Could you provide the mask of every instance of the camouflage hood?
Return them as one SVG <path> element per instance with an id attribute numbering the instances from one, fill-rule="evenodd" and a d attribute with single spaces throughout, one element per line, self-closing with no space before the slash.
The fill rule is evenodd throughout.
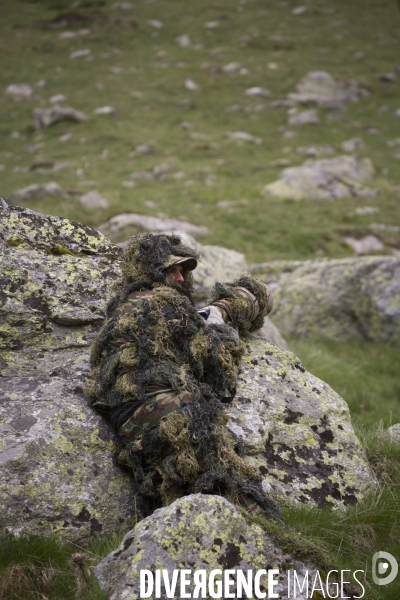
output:
<path id="1" fill-rule="evenodd" d="M 116 293 L 107 309 L 108 317 L 118 304 L 125 301 L 129 293 L 136 291 L 152 289 L 166 284 L 165 265 L 171 256 L 187 258 L 200 259 L 200 255 L 193 249 L 183 244 L 181 238 L 177 235 L 141 233 L 132 238 L 123 255 L 122 262 L 122 270 L 123 276 L 114 284 L 113 289 Z M 185 281 L 193 285 L 193 276 L 189 270 L 183 270 L 183 276 Z"/>

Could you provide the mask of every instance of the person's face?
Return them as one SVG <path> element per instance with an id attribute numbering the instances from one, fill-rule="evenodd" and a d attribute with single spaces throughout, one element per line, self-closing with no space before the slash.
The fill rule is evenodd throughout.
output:
<path id="1" fill-rule="evenodd" d="M 183 269 L 181 265 L 172 265 L 165 270 L 166 274 L 166 280 L 168 284 L 174 287 L 177 283 L 178 285 L 184 281 L 183 273 Z"/>

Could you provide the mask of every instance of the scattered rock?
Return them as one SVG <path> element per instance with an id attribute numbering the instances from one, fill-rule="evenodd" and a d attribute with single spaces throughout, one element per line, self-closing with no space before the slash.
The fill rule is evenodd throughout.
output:
<path id="1" fill-rule="evenodd" d="M 335 341 L 359 339 L 393 342 L 400 342 L 400 258 L 393 256 L 369 256 L 344 259 L 317 259 L 303 262 L 297 261 L 277 261 L 251 266 L 252 274 L 271 286 L 274 291 L 274 308 L 271 319 L 279 328 L 283 335 L 295 334 L 301 336 L 322 338 Z"/>
<path id="2" fill-rule="evenodd" d="M 197 91 L 199 90 L 199 86 L 191 79 L 186 79 L 184 84 L 186 89 L 190 91 Z"/>
<path id="3" fill-rule="evenodd" d="M 49 100 L 51 103 L 55 103 L 55 104 L 67 101 L 65 95 L 61 94 L 57 94 L 52 96 L 51 96 Z"/>
<path id="4" fill-rule="evenodd" d="M 343 151 L 351 153 L 364 148 L 365 146 L 364 142 L 363 142 L 362 138 L 356 137 L 348 140 L 342 143 L 342 147 Z"/>
<path id="5" fill-rule="evenodd" d="M 279 99 L 281 100 L 277 100 L 270 103 L 271 108 L 290 108 L 295 106 L 295 104 L 294 100 L 286 99 Z"/>
<path id="6" fill-rule="evenodd" d="M 284 339 L 279 330 L 272 322 L 268 316 L 264 320 L 264 324 L 262 328 L 256 332 L 254 335 L 263 339 L 276 346 L 283 351 L 288 349 L 286 340 Z"/>
<path id="7" fill-rule="evenodd" d="M 62 142 L 65 142 L 69 140 L 70 138 L 71 140 L 72 134 L 73 133 L 67 133 L 63 135 L 58 139 Z"/>
<path id="8" fill-rule="evenodd" d="M 242 67 L 242 65 L 240 63 L 236 62 L 231 62 L 222 67 L 222 71 L 225 73 L 234 73 L 239 72 Z"/>
<path id="9" fill-rule="evenodd" d="M 180 124 L 180 128 L 183 130 L 187 130 L 191 128 L 191 124 L 189 122 L 185 121 Z"/>
<path id="10" fill-rule="evenodd" d="M 307 11 L 307 7 L 305 6 L 299 6 L 297 7 L 296 7 L 290 12 L 294 15 L 299 15 L 303 14 Z"/>
<path id="11" fill-rule="evenodd" d="M 395 443 L 400 443 L 400 423 L 396 423 L 387 429 L 387 433 L 390 440 Z"/>
<path id="12" fill-rule="evenodd" d="M 160 231 L 169 232 L 173 231 L 179 234 L 185 232 L 193 236 L 198 236 L 205 235 L 208 231 L 207 227 L 197 226 L 185 221 L 181 221 L 176 219 L 160 218 L 150 216 L 131 213 L 124 213 L 113 217 L 105 223 L 99 225 L 98 229 L 105 235 L 116 241 L 125 241 L 138 231 L 152 231 L 156 232 Z"/>
<path id="13" fill-rule="evenodd" d="M 382 132 L 381 131 L 379 128 L 375 127 L 370 127 L 368 128 L 367 129 L 367 133 L 371 134 L 376 135 Z"/>
<path id="14" fill-rule="evenodd" d="M 393 72 L 389 72 L 379 76 L 379 79 L 382 81 L 394 83 L 397 81 L 397 74 Z"/>
<path id="15" fill-rule="evenodd" d="M 297 93 L 289 94 L 288 98 L 297 102 L 314 102 L 321 106 L 329 108 L 343 108 L 350 102 L 357 102 L 361 95 L 367 95 L 369 92 L 366 87 L 362 86 L 355 79 L 343 80 L 334 77 L 327 72 L 321 71 L 314 71 L 309 73 L 296 85 Z"/>
<path id="16" fill-rule="evenodd" d="M 190 39 L 188 35 L 184 34 L 176 38 L 175 40 L 180 46 L 185 48 L 190 47 L 191 47 L 192 44 Z"/>
<path id="17" fill-rule="evenodd" d="M 111 8 L 115 9 L 120 10 L 128 11 L 133 9 L 134 7 L 133 3 L 129 2 L 118 2 L 114 4 L 113 4 Z"/>
<path id="18" fill-rule="evenodd" d="M 304 111 L 300 112 L 296 112 L 291 115 L 288 121 L 288 125 L 299 126 L 314 124 L 319 124 L 319 119 L 317 111 L 314 109 Z M 290 110 L 296 110 L 295 108 Z"/>
<path id="19" fill-rule="evenodd" d="M 376 195 L 376 191 L 361 185 L 372 180 L 374 172 L 372 164 L 369 159 L 352 156 L 341 156 L 333 159 L 309 160 L 299 167 L 290 167 L 282 171 L 279 180 L 265 186 L 262 192 L 265 197 L 269 195 L 279 198 L 291 198 L 297 200 L 310 199 L 331 201 L 337 198 L 355 196 Z"/>
<path id="20" fill-rule="evenodd" d="M 370 228 L 374 230 L 389 231 L 400 233 L 400 226 L 382 224 L 378 223 L 373 223 L 369 225 Z"/>
<path id="21" fill-rule="evenodd" d="M 161 21 L 157 20 L 148 20 L 147 23 L 152 27 L 155 29 L 160 29 L 163 27 L 163 23 Z"/>
<path id="22" fill-rule="evenodd" d="M 322 145 L 320 146 L 308 146 L 298 147 L 296 148 L 296 152 L 301 154 L 305 154 L 309 156 L 319 156 L 325 154 L 330 154 L 334 153 L 334 150 L 332 146 L 328 145 Z"/>
<path id="23" fill-rule="evenodd" d="M 116 110 L 114 107 L 108 106 L 102 106 L 104 107 L 100 107 L 94 110 L 94 114 L 99 115 L 113 114 L 117 111 Z"/>
<path id="24" fill-rule="evenodd" d="M 84 122 L 88 120 L 88 117 L 83 113 L 75 110 L 70 107 L 63 107 L 56 105 L 49 109 L 34 109 L 33 112 L 34 123 L 36 130 L 49 127 L 58 122 L 64 120 L 68 120 L 76 122 Z"/>
<path id="25" fill-rule="evenodd" d="M 228 138 L 233 140 L 250 142 L 258 145 L 262 143 L 262 139 L 245 132 L 231 132 L 227 134 Z"/>
<path id="26" fill-rule="evenodd" d="M 135 147 L 135 152 L 139 154 L 153 154 L 155 151 L 154 147 L 152 145 L 148 144 L 143 144 Z"/>
<path id="27" fill-rule="evenodd" d="M 349 215 L 358 215 L 362 216 L 369 215 L 377 213 L 380 209 L 377 207 L 373 207 L 366 206 L 362 207 L 358 207 L 352 211 L 349 212 Z"/>
<path id="28" fill-rule="evenodd" d="M 255 86 L 250 88 L 245 91 L 245 94 L 249 96 L 257 96 L 265 98 L 269 98 L 271 96 L 270 95 L 269 91 L 263 88 Z"/>
<path id="29" fill-rule="evenodd" d="M 386 142 L 386 145 L 389 147 L 393 147 L 397 145 L 400 145 L 400 137 L 393 139 Z"/>
<path id="30" fill-rule="evenodd" d="M 353 250 L 355 254 L 360 255 L 364 255 L 368 254 L 372 252 L 377 252 L 382 251 L 385 247 L 381 240 L 372 235 L 368 235 L 358 240 L 351 237 L 345 237 L 343 242 Z"/>
<path id="31" fill-rule="evenodd" d="M 290 165 L 291 163 L 292 162 L 288 159 L 282 158 L 274 160 L 270 164 L 270 166 L 275 167 L 286 167 Z"/>
<path id="32" fill-rule="evenodd" d="M 46 174 L 51 172 L 54 173 L 64 169 L 70 166 L 65 162 L 55 163 L 52 161 L 35 161 L 29 168 L 30 171 L 35 171 L 41 174 Z"/>
<path id="33" fill-rule="evenodd" d="M 273 590 L 275 595 L 283 600 L 288 599 L 288 569 L 295 569 L 299 580 L 303 581 L 307 572 L 311 582 L 316 576 L 316 566 L 297 560 L 282 552 L 258 524 L 249 524 L 236 507 L 220 496 L 193 494 L 177 500 L 168 506 L 158 510 L 136 525 L 135 529 L 127 534 L 118 548 L 103 559 L 94 570 L 102 590 L 110 600 L 132 600 L 142 597 L 139 583 L 142 570 L 147 569 L 153 572 L 161 566 L 167 567 L 169 577 L 180 569 L 185 569 L 186 577 L 190 582 L 185 591 L 190 598 L 195 586 L 192 574 L 204 571 L 208 580 L 212 569 L 231 569 L 232 584 L 219 592 L 209 586 L 215 598 L 242 598 L 244 593 L 242 588 L 238 588 L 235 575 L 237 570 L 247 573 L 254 573 L 271 565 L 282 574 Z M 179 582 L 169 597 L 183 598 Z M 263 589 L 271 590 L 266 579 L 261 579 Z M 162 587 L 160 598 L 167 600 L 167 595 Z M 202 597 L 211 597 L 205 592 Z"/>
<path id="34" fill-rule="evenodd" d="M 395 116 L 399 116 L 400 118 L 400 108 L 398 109 L 394 112 Z"/>
<path id="35" fill-rule="evenodd" d="M 97 191 L 91 191 L 84 195 L 80 199 L 80 203 L 86 208 L 108 208 L 109 204 L 107 200 L 101 196 L 101 194 Z"/>
<path id="36" fill-rule="evenodd" d="M 218 21 L 210 21 L 205 24 L 205 28 L 210 29 L 214 29 L 220 26 Z"/>
<path id="37" fill-rule="evenodd" d="M 12 84 L 7 87 L 5 91 L 5 94 L 17 98 L 29 98 L 32 94 L 32 90 L 31 86 L 27 84 L 22 83 L 20 84 Z"/>
<path id="38" fill-rule="evenodd" d="M 11 202 L 15 203 L 22 202 L 36 198 L 51 196 L 67 197 L 68 195 L 56 182 L 50 182 L 45 184 L 34 184 L 16 191 L 11 194 L 8 199 Z"/>
<path id="39" fill-rule="evenodd" d="M 70 55 L 70 59 L 74 59 L 83 57 L 91 55 L 91 50 L 89 49 L 84 49 L 80 50 L 77 50 L 71 53 Z"/>

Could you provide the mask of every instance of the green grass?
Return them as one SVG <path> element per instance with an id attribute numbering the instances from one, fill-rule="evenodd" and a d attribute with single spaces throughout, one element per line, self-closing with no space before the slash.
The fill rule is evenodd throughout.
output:
<path id="1" fill-rule="evenodd" d="M 82 0 L 77 8 L 71 8 L 72 0 L 2 0 L 0 4 L 0 165 L 0 194 L 6 198 L 15 190 L 34 183 L 56 181 L 64 189 L 84 193 L 94 188 L 109 200 L 109 208 L 89 210 L 80 206 L 78 193 L 65 199 L 43 198 L 25 202 L 28 207 L 43 213 L 61 216 L 95 226 L 120 213 L 130 212 L 184 219 L 209 228 L 201 243 L 221 245 L 244 252 L 249 263 L 276 259 L 303 260 L 322 255 L 338 258 L 352 255 L 342 242 L 345 235 L 360 237 L 368 233 L 373 222 L 400 226 L 400 202 L 392 187 L 400 182 L 398 173 L 400 146 L 389 148 L 385 143 L 399 136 L 399 83 L 381 82 L 379 75 L 396 69 L 399 62 L 399 10 L 394 0 L 366 0 L 362 2 L 307 0 L 307 12 L 295 17 L 290 11 L 301 2 L 293 0 L 270 2 L 263 0 L 203 2 L 184 0 L 134 1 L 133 12 L 111 10 L 115 0 Z M 327 568 L 363 569 L 375 550 L 386 550 L 399 558 L 399 447 L 385 441 L 383 428 L 400 421 L 398 348 L 376 343 L 344 343 L 311 342 L 292 338 L 288 344 L 310 371 L 329 383 L 348 402 L 354 426 L 363 441 L 380 482 L 378 492 L 344 514 L 329 510 L 283 509 L 292 528 L 289 534 L 264 523 L 265 528 L 298 553 L 313 548 Z M 91 574 L 86 585 L 79 566 L 71 561 L 74 554 L 86 553 L 85 569 L 118 545 L 116 536 L 80 549 L 51 539 L 4 539 L 0 556 L 0 598 L 6 600 L 104 598 Z M 371 159 L 376 169 L 376 198 L 352 198 L 329 202 L 277 200 L 261 197 L 262 187 L 277 178 L 281 170 L 270 163 L 279 158 L 288 158 L 295 167 L 307 158 L 295 151 L 298 146 L 331 144 L 340 155 L 342 142 L 357 135 L 364 139 L 365 148 L 358 153 Z M 370 88 L 371 94 L 341 111 L 318 110 L 321 124 L 296 129 L 287 125 L 286 109 L 272 109 L 269 104 L 293 91 L 297 82 L 311 70 L 325 70 L 339 77 L 355 77 Z M 80 124 L 62 122 L 38 133 L 33 129 L 32 109 L 50 106 L 49 97 L 61 93 L 67 97 L 67 104 L 90 115 L 90 121 Z M 122 187 L 132 172 L 150 169 L 166 162 L 174 172 L 184 171 L 185 178 L 149 181 L 138 180 L 133 188 Z M 18 102 L 3 93 L 7 85 L 23 82 L 33 86 L 33 98 Z M 399 585 L 369 588 L 367 597 L 383 600 L 399 600 Z M 47 175 L 28 169 L 35 161 L 68 162 L 66 169 Z M 245 131 L 263 139 L 262 145 L 238 144 L 226 138 L 229 131 Z M 50 22 L 64 12 L 80 13 L 89 19 L 63 27 Z M 235 60 L 248 69 L 248 75 L 216 73 L 215 69 Z M 256 84 L 271 91 L 271 100 L 249 98 L 243 92 Z M 180 48 L 174 38 L 186 33 L 199 48 Z M 69 59 L 71 51 L 89 48 L 94 60 Z M 376 206 L 380 212 L 370 215 L 353 215 L 355 207 Z M 94 116 L 94 109 L 107 105 L 115 107 L 115 115 Z M 137 144 L 153 144 L 154 155 L 135 154 Z M 184 81 L 190 77 L 201 87 L 197 93 L 185 90 Z M 386 242 L 400 249 L 400 234 L 389 233 Z M 158 33 L 146 22 L 150 19 L 161 20 L 165 25 Z M 59 39 L 63 31 L 78 33 L 74 39 Z M 209 20 L 220 23 L 216 29 L 204 28 Z M 229 208 L 218 207 L 220 200 L 231 200 Z M 192 128 L 182 131 L 180 122 L 188 121 Z M 59 141 L 65 133 L 73 134 L 67 142 Z M 378 134 L 367 133 L 370 126 L 380 129 Z M 288 130 L 295 131 L 296 137 L 284 137 Z M 91 30 L 87 35 L 78 34 L 82 28 Z M 181 104 L 186 99 L 192 99 L 192 105 Z M 45 79 L 43 88 L 34 84 Z"/>

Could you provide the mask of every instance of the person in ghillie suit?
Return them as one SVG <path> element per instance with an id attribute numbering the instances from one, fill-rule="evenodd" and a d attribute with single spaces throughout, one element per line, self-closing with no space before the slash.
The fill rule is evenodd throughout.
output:
<path id="1" fill-rule="evenodd" d="M 259 330 L 272 307 L 272 295 L 263 283 L 249 276 L 244 276 L 233 283 L 218 284 L 213 288 L 211 305 L 197 311 L 191 296 L 194 291 L 192 271 L 196 268 L 199 255 L 183 243 L 178 235 L 142 233 L 133 237 L 123 256 L 121 277 L 114 285 L 115 295 L 107 305 L 107 319 L 93 343 L 91 355 L 91 374 L 86 392 L 92 405 L 108 416 L 123 446 L 118 460 L 133 470 L 137 497 L 137 505 L 142 517 L 182 496 L 192 493 L 220 494 L 233 502 L 249 508 L 258 506 L 266 513 L 277 513 L 276 507 L 263 490 L 258 470 L 242 458 L 240 445 L 232 433 L 225 427 L 227 420 L 221 404 L 232 401 L 235 393 L 237 371 L 245 345 L 239 335 Z"/>

